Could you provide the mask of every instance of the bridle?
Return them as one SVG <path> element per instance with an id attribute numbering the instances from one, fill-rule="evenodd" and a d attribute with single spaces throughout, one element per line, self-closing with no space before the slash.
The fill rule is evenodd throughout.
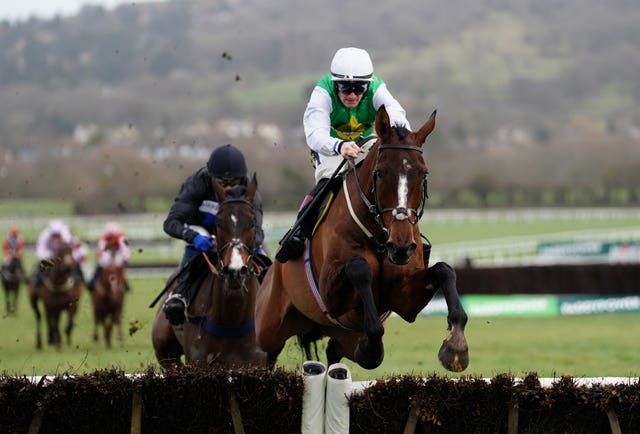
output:
<path id="1" fill-rule="evenodd" d="M 229 271 L 229 264 L 225 264 L 223 258 L 225 252 L 229 249 L 239 248 L 248 253 L 247 261 L 241 266 L 240 277 L 241 282 L 239 290 L 248 295 L 249 289 L 246 283 L 246 278 L 253 278 L 257 279 L 260 273 L 260 268 L 254 257 L 254 251 L 235 235 L 230 241 L 221 246 L 217 246 L 215 252 L 217 259 L 217 267 L 211 263 L 206 253 L 202 253 L 207 262 L 212 273 L 223 279 L 228 284 L 233 275 Z M 229 326 L 218 324 L 209 319 L 206 314 L 199 316 L 189 316 L 188 320 L 214 336 L 223 337 L 241 337 L 251 332 L 255 329 L 255 321 L 253 320 L 239 326 Z M 234 203 L 248 205 L 253 212 L 253 204 L 249 201 L 243 198 L 229 198 L 222 202 L 218 214 L 223 206 Z"/>
<path id="2" fill-rule="evenodd" d="M 389 229 L 385 226 L 383 218 L 384 213 L 392 213 L 392 222 L 408 220 L 412 225 L 416 225 L 422 217 L 428 196 L 427 187 L 427 174 L 425 173 L 422 182 L 421 202 L 418 208 L 397 207 L 391 208 L 380 208 L 379 203 L 378 191 L 376 187 L 379 171 L 378 167 L 380 155 L 384 150 L 408 150 L 423 153 L 422 148 L 406 144 L 380 144 L 377 150 L 375 166 L 372 172 L 372 186 L 371 190 L 372 200 L 369 199 L 362 189 L 355 164 L 350 159 L 351 168 L 353 171 L 357 188 L 361 199 L 384 235 L 384 240 L 381 242 L 367 230 L 357 217 L 353 211 L 349 196 L 345 178 L 343 185 L 350 213 L 352 217 L 367 236 L 376 244 L 378 252 L 384 252 L 386 248 L 385 244 L 389 236 Z"/>
<path id="3" fill-rule="evenodd" d="M 254 257 L 254 252 L 252 248 L 244 243 L 235 235 L 230 241 L 221 246 L 217 246 L 215 251 L 217 258 L 217 267 L 212 265 L 209 261 L 206 255 L 204 255 L 209 263 L 212 273 L 216 274 L 224 279 L 229 280 L 231 276 L 229 265 L 224 263 L 224 256 L 226 251 L 230 249 L 234 249 L 238 248 L 248 254 L 247 260 L 243 265 L 239 273 L 242 278 L 257 278 L 260 272 L 259 267 Z M 221 202 L 220 209 L 227 204 L 241 204 L 249 206 L 253 212 L 253 204 L 249 201 L 243 198 L 231 198 Z M 246 286 L 243 282 L 243 289 L 247 290 Z"/>
<path id="4" fill-rule="evenodd" d="M 73 288 L 76 283 L 76 279 L 73 274 L 73 265 L 76 261 L 72 261 L 71 265 L 65 263 L 67 256 L 72 256 L 73 253 L 71 247 L 67 244 L 62 244 L 57 250 L 53 260 L 53 264 L 49 270 L 42 275 L 42 283 L 50 292 L 65 292 Z M 51 274 L 52 272 L 56 273 L 54 282 Z M 64 279 L 57 279 L 61 277 Z"/>

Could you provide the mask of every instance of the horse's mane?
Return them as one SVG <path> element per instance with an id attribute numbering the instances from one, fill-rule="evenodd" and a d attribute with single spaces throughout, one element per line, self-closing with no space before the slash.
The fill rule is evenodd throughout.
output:
<path id="1" fill-rule="evenodd" d="M 409 132 L 410 134 L 410 130 L 407 129 L 405 124 L 397 124 L 393 127 L 392 127 L 395 131 L 397 135 L 400 140 L 405 140 L 406 137 Z"/>
<path id="2" fill-rule="evenodd" d="M 226 198 L 231 198 L 235 199 L 244 197 L 246 193 L 247 189 L 247 186 L 239 184 L 239 185 L 234 186 L 226 192 Z"/>

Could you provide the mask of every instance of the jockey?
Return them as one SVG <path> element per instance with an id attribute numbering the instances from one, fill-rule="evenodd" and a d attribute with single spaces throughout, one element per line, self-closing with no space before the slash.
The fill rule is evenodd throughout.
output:
<path id="1" fill-rule="evenodd" d="M 245 159 L 241 151 L 228 143 L 213 150 L 206 165 L 195 172 L 184 181 L 163 225 L 166 233 L 174 238 L 181 239 L 187 242 L 180 266 L 180 275 L 175 289 L 165 302 L 163 308 L 167 318 L 173 325 L 182 324 L 186 317 L 187 308 L 197 289 L 197 285 L 192 282 L 187 264 L 194 255 L 212 250 L 215 245 L 216 217 L 219 206 L 213 188 L 213 182 L 218 182 L 228 190 L 237 185 L 247 185 L 249 181 Z M 265 252 L 262 245 L 264 240 L 262 202 L 260 193 L 256 192 L 253 205 L 256 213 L 256 236 L 254 248 L 255 253 L 264 258 Z M 209 237 L 201 234 L 190 226 L 200 226 L 214 237 Z"/>
<path id="2" fill-rule="evenodd" d="M 25 242 L 23 238 L 20 234 L 17 226 L 12 226 L 3 241 L 4 263 L 7 264 L 14 258 L 21 260 L 24 252 Z"/>
<path id="3" fill-rule="evenodd" d="M 116 265 L 122 265 L 126 267 L 130 259 L 131 253 L 126 236 L 125 236 L 117 222 L 109 222 L 105 225 L 105 229 L 103 234 L 97 243 L 96 254 L 97 264 L 93 275 L 87 287 L 91 293 L 95 287 L 95 283 L 100 276 L 102 271 L 106 267 L 110 267 Z M 131 288 L 125 278 L 126 291 Z"/>
<path id="4" fill-rule="evenodd" d="M 80 264 L 85 262 L 87 257 L 87 248 L 79 239 L 74 236 L 68 226 L 60 220 L 50 220 L 48 225 L 40 234 L 36 243 L 36 255 L 39 261 L 35 266 L 34 277 L 36 284 L 40 284 L 41 282 L 43 268 L 41 262 L 50 260 L 55 254 L 61 244 L 66 243 L 72 245 L 72 253 L 76 264 L 75 277 L 85 284 L 84 275 Z"/>
<path id="5" fill-rule="evenodd" d="M 21 262 L 24 252 L 25 242 L 23 238 L 20 234 L 17 226 L 11 226 L 9 232 L 4 239 L 3 242 L 4 259 L 2 269 L 3 274 L 9 269 L 11 261 L 15 258 L 19 260 L 18 265 L 20 272 L 22 272 L 22 262 Z"/>
<path id="6" fill-rule="evenodd" d="M 374 126 L 377 110 L 384 105 L 393 125 L 402 125 L 410 129 L 405 110 L 391 94 L 383 80 L 373 74 L 373 65 L 368 52 L 357 47 L 339 48 L 333 57 L 329 73 L 320 78 L 313 90 L 304 113 L 303 124 L 307 144 L 311 150 L 311 156 L 314 164 L 316 185 L 304 199 L 298 212 L 298 222 L 280 242 L 280 248 L 276 255 L 276 259 L 283 263 L 289 260 L 298 258 L 303 253 L 305 237 L 310 239 L 320 207 L 320 200 L 314 202 L 314 209 L 307 211 L 304 219 L 300 220 L 310 201 L 321 191 L 329 191 L 324 187 L 344 159 L 354 160 L 365 152 L 354 142 L 359 138 L 374 135 Z"/>

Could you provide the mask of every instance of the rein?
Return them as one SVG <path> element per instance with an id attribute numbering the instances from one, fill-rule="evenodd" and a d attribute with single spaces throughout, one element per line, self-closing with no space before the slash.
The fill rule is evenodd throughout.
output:
<path id="1" fill-rule="evenodd" d="M 363 232 L 373 243 L 376 247 L 377 252 L 382 255 L 386 250 L 385 242 L 388 241 L 389 231 L 385 225 L 382 217 L 384 213 L 391 212 L 393 217 L 393 221 L 401 221 L 406 219 L 413 225 L 417 224 L 423 215 L 425 203 L 428 197 L 427 188 L 427 181 L 426 174 L 423 179 L 422 186 L 422 194 L 420 206 L 417 209 L 401 207 L 380 209 L 376 185 L 376 180 L 378 161 L 381 152 L 385 150 L 405 150 L 416 151 L 422 154 L 423 148 L 405 144 L 381 144 L 378 148 L 375 167 L 372 173 L 372 192 L 373 198 L 371 202 L 361 187 L 356 165 L 350 159 L 351 168 L 353 171 L 357 188 L 361 199 L 384 235 L 384 240 L 381 242 L 367 229 L 357 216 L 353 208 L 347 186 L 347 181 L 346 176 L 343 182 L 343 188 L 350 215 L 354 221 Z"/>

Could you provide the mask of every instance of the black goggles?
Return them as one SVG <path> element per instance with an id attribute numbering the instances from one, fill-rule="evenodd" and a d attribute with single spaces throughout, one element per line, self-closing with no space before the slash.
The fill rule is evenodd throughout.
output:
<path id="1" fill-rule="evenodd" d="M 368 87 L 368 83 L 352 82 L 336 82 L 336 85 L 338 92 L 348 95 L 352 93 L 359 95 L 363 94 L 367 91 Z"/>
<path id="2" fill-rule="evenodd" d="M 241 184 L 242 180 L 242 178 L 241 177 L 233 178 L 217 177 L 212 178 L 217 182 L 224 186 L 235 186 Z"/>

